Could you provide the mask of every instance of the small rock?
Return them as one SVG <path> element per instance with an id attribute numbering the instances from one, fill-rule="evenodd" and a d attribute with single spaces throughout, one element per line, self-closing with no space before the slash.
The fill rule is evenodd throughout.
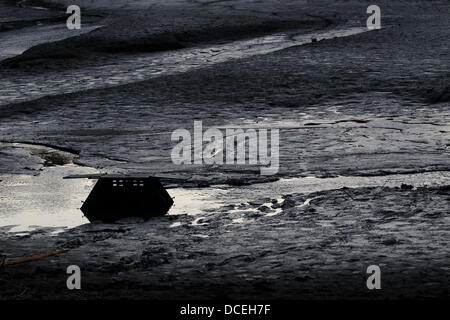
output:
<path id="1" fill-rule="evenodd" d="M 401 185 L 401 189 L 406 190 L 410 190 L 414 188 L 414 186 L 402 183 L 404 184 Z"/>
<path id="2" fill-rule="evenodd" d="M 394 245 L 398 243 L 398 240 L 394 238 L 389 238 L 382 241 L 383 246 L 384 245 Z"/>
<path id="3" fill-rule="evenodd" d="M 314 208 L 308 208 L 307 212 L 310 213 L 316 213 L 317 210 Z"/>
<path id="4" fill-rule="evenodd" d="M 257 209 L 260 211 L 266 213 L 272 211 L 268 206 L 264 205 L 262 206 L 261 206 Z"/>
<path id="5" fill-rule="evenodd" d="M 292 199 L 288 198 L 286 198 L 283 203 L 281 207 L 284 209 L 286 209 L 290 208 L 295 207 L 296 203 Z"/>
<path id="6" fill-rule="evenodd" d="M 123 257 L 121 258 L 120 259 L 120 263 L 125 264 L 131 264 L 134 260 L 130 257 Z"/>
<path id="7" fill-rule="evenodd" d="M 256 212 L 250 212 L 246 214 L 246 217 L 249 218 L 257 218 L 261 216 L 263 214 Z M 272 211 L 271 209 L 269 212 Z"/>

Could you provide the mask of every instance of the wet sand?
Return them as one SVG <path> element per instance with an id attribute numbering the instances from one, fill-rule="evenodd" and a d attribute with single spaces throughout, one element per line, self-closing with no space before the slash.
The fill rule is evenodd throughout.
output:
<path id="1" fill-rule="evenodd" d="M 35 227 L 21 223 L 1 227 L 0 251 L 9 258 L 32 255 L 66 248 L 68 253 L 25 264 L 0 269 L 1 298 L 29 299 L 76 298 L 153 298 L 157 299 L 262 298 L 312 299 L 359 298 L 449 298 L 449 205 L 450 135 L 448 27 L 449 13 L 420 1 L 419 6 L 406 6 L 403 1 L 382 3 L 384 29 L 299 45 L 284 46 L 287 34 L 308 35 L 351 26 L 365 26 L 365 4 L 355 2 L 311 3 L 266 1 L 259 3 L 221 1 L 206 5 L 195 2 L 181 15 L 176 3 L 169 7 L 157 6 L 148 11 L 110 9 L 103 28 L 81 35 L 71 44 L 80 48 L 72 57 L 41 59 L 48 52 L 60 53 L 73 39 L 42 45 L 1 64 L 0 71 L 11 82 L 0 91 L 0 140 L 8 143 L 0 145 L 0 188 L 8 188 L 7 181 L 26 190 L 35 183 L 30 176 L 37 175 L 52 184 L 73 166 L 74 170 L 176 174 L 187 180 L 171 185 L 175 203 L 172 214 L 146 222 L 128 221 L 113 225 L 85 224 L 69 229 L 61 225 L 41 223 L 51 216 L 42 202 Z M 276 127 L 280 129 L 280 174 L 269 178 L 260 176 L 257 166 L 174 166 L 170 160 L 170 134 L 175 128 L 190 128 L 198 118 L 210 127 Z M 9 213 L 33 214 L 20 192 L 2 192 L 0 216 Z M 78 196 L 51 204 L 66 221 L 78 213 L 74 207 L 90 189 L 86 180 L 74 187 Z M 383 291 L 373 293 L 365 288 L 366 266 L 379 263 L 383 271 Z M 66 266 L 77 263 L 83 271 L 83 291 L 71 292 L 65 288 Z M 39 145 L 71 149 L 70 163 L 50 163 Z M 214 56 L 219 47 L 221 54 L 245 52 L 242 48 L 262 37 L 265 51 L 256 45 L 254 53 L 223 58 Z M 129 20 L 119 18 L 138 19 L 142 26 L 136 37 L 128 37 Z M 55 85 L 47 89 L 41 84 L 55 78 Z M 37 147 L 12 145 L 11 142 L 34 143 Z M 78 81 L 62 85 L 73 73 Z M 95 8 L 95 14 L 105 14 L 104 8 Z M 180 38 L 180 29 L 189 34 Z M 139 62 L 142 70 L 132 69 Z M 207 10 L 199 19 L 195 14 Z M 164 17 L 165 23 L 152 17 Z"/>

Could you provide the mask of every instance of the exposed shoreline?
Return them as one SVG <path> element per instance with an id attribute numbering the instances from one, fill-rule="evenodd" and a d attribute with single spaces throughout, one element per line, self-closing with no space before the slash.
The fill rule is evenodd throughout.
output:
<path id="1" fill-rule="evenodd" d="M 224 207 L 192 225 L 196 217 L 187 215 L 171 215 L 153 219 L 146 223 L 129 221 L 115 225 L 87 224 L 55 235 L 52 228 L 39 229 L 27 235 L 10 236 L 1 231 L 0 242 L 8 259 L 50 252 L 64 248 L 70 251 L 53 257 L 22 264 L 3 267 L 0 273 L 2 288 L 0 299 L 130 299 L 209 299 L 213 298 L 296 299 L 443 299 L 449 298 L 448 251 L 444 230 L 430 232 L 437 223 L 444 223 L 449 209 L 448 186 L 439 188 L 420 188 L 413 190 L 394 188 L 366 188 L 334 190 L 309 194 L 295 194 L 287 196 L 281 213 L 271 217 L 261 211 L 230 214 L 228 208 Z M 366 266 L 375 263 L 383 269 L 383 290 L 375 294 L 365 288 Z M 82 290 L 69 291 L 65 286 L 65 268 L 73 264 L 80 266 L 82 273 Z M 437 207 L 430 206 L 429 198 L 441 204 Z M 307 205 L 297 209 L 308 198 L 314 199 Z M 232 223 L 232 219 L 239 219 L 241 223 Z M 414 208 L 407 209 L 414 202 Z"/>
<path id="2" fill-rule="evenodd" d="M 343 38 L 334 38 L 262 54 L 202 65 L 200 61 L 210 53 L 202 55 L 197 68 L 140 80 L 136 77 L 120 85 L 51 96 L 45 91 L 42 98 L 15 104 L 0 103 L 0 141 L 32 143 L 29 147 L 0 146 L 0 172 L 12 179 L 0 182 L 5 205 L 0 210 L 5 215 L 14 204 L 27 220 L 62 217 L 60 212 L 48 212 L 63 201 L 68 209 L 62 213 L 78 215 L 77 206 L 91 186 L 73 184 L 77 197 L 70 197 L 70 184 L 61 184 L 59 191 L 67 196 L 53 199 L 55 185 L 50 176 L 38 175 L 42 170 L 53 171 L 58 179 L 66 173 L 67 158 L 47 154 L 46 146 L 72 152 L 68 159 L 86 166 L 83 170 L 117 173 L 161 173 L 193 178 L 191 183 L 176 185 L 172 192 L 188 204 L 171 214 L 144 222 L 131 219 L 114 224 L 85 224 L 74 228 L 36 227 L 11 233 L 11 225 L 0 228 L 0 253 L 11 259 L 68 249 L 66 253 L 26 263 L 0 268 L 0 299 L 210 299 L 214 298 L 253 299 L 444 299 L 450 298 L 450 240 L 448 236 L 450 205 L 450 113 L 448 61 L 449 12 L 399 1 L 384 1 L 382 24 L 393 27 Z M 141 55 L 143 65 L 160 64 L 152 51 L 179 45 L 229 44 L 230 39 L 248 39 L 280 30 L 318 30 L 327 25 L 326 19 L 365 27 L 367 3 L 355 1 L 311 2 L 262 0 L 259 4 L 234 0 L 203 4 L 192 1 L 183 12 L 183 0 L 176 1 L 173 6 L 159 6 L 146 10 L 113 8 L 104 18 L 106 27 L 72 39 L 41 45 L 0 66 L 0 74 L 22 88 L 25 96 L 31 77 L 50 87 L 61 73 L 77 75 L 69 86 L 85 85 L 83 76 L 93 66 L 122 72 L 105 76 L 105 81 L 136 72 L 134 62 L 121 70 L 123 60 Z M 256 166 L 174 165 L 170 158 L 172 131 L 181 128 L 191 130 L 194 121 L 201 119 L 206 127 L 280 128 L 280 172 L 277 176 L 261 177 Z M 367 265 L 381 265 L 383 284 L 380 292 L 366 290 Z M 82 291 L 66 290 L 66 267 L 75 264 L 82 268 Z M 32 192 L 28 192 L 32 179 L 43 179 Z M 174 51 L 160 51 L 160 55 L 171 55 Z M 0 88 L 0 97 L 11 93 Z M 40 191 L 43 197 L 32 197 Z M 32 19 L 38 14 L 29 12 Z"/>
<path id="3" fill-rule="evenodd" d="M 110 54 L 119 54 L 148 53 L 158 51 L 174 50 L 204 43 L 222 41 L 229 41 L 262 35 L 279 31 L 306 28 L 322 28 L 330 24 L 331 20 L 318 17 L 304 15 L 294 18 L 285 12 L 281 16 L 268 14 L 250 15 L 231 13 L 226 11 L 221 13 L 213 10 L 208 15 L 202 14 L 202 5 L 187 5 L 181 1 L 167 7 L 156 1 L 156 6 L 148 12 L 140 13 L 137 8 L 132 7 L 119 9 L 113 6 L 107 10 L 107 6 L 82 9 L 87 18 L 95 16 L 106 17 L 101 20 L 106 26 L 103 30 L 63 40 L 34 47 L 17 56 L 1 61 L 1 67 L 14 68 L 25 67 L 30 64 L 35 68 L 45 69 L 58 67 L 52 59 L 66 59 L 65 66 L 75 68 L 98 63 Z M 164 24 L 168 22 L 160 19 L 160 15 L 168 17 L 170 22 L 164 28 L 157 24 Z M 139 22 L 140 31 L 132 27 Z M 190 19 L 189 15 L 196 16 L 195 20 Z M 130 33 L 134 36 L 129 37 Z"/>

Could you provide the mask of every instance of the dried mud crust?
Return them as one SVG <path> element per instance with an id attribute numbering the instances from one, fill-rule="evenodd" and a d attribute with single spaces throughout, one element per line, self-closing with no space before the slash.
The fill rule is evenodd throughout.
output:
<path id="1" fill-rule="evenodd" d="M 283 210 L 276 216 L 267 216 L 265 210 L 250 211 L 258 206 L 258 199 L 243 212 L 231 214 L 226 206 L 194 223 L 195 216 L 165 216 L 142 224 L 130 222 L 116 225 L 88 224 L 49 238 L 50 230 L 36 230 L 28 236 L 12 236 L 3 232 L 1 236 L 2 252 L 10 258 L 31 255 L 63 248 L 70 248 L 67 253 L 24 264 L 3 267 L 0 272 L 1 292 L 0 297 L 4 299 L 105 298 L 207 299 L 212 298 L 232 298 L 285 299 L 382 298 L 448 298 L 450 258 L 448 232 L 450 193 L 449 187 L 411 189 L 406 186 L 402 188 L 376 188 L 342 189 L 306 194 L 288 194 L 279 205 Z M 65 268 L 72 264 L 80 265 L 82 272 L 82 291 L 67 291 Z M 375 292 L 366 289 L 366 267 L 373 264 L 380 265 L 382 272 L 382 290 Z M 240 219 L 240 223 L 233 223 L 233 219 Z"/>

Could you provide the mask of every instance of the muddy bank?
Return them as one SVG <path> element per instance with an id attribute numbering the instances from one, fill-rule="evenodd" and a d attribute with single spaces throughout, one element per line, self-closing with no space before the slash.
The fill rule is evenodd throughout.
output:
<path id="1" fill-rule="evenodd" d="M 29 49 L 42 44 L 49 44 L 56 41 L 68 38 L 72 38 L 99 28 L 103 16 L 94 14 L 86 14 L 83 18 L 83 30 L 68 30 L 66 26 L 66 22 L 68 15 L 65 10 L 61 10 L 53 8 L 35 6 L 25 1 L 8 1 L 0 4 L 0 48 L 0 59 L 2 63 L 8 59 L 19 55 Z M 46 56 L 42 56 L 41 59 L 49 59 L 51 55 Z M 53 57 L 58 56 L 55 53 Z"/>
<path id="2" fill-rule="evenodd" d="M 2 164 L 0 167 L 0 174 L 7 174 L 13 172 L 17 174 L 25 173 L 37 175 L 44 167 L 59 166 L 63 166 L 69 164 L 73 164 L 78 156 L 79 152 L 72 149 L 42 144 L 9 142 L 0 141 L 0 153 L 2 156 Z"/>
<path id="3" fill-rule="evenodd" d="M 138 82 L 157 77 L 187 72 L 225 62 L 274 52 L 294 46 L 308 44 L 314 39 L 321 41 L 338 37 L 348 37 L 368 31 L 366 27 L 359 27 L 352 24 L 346 24 L 306 33 L 304 29 L 286 31 L 279 33 L 273 33 L 258 37 L 216 44 L 205 44 L 183 49 L 149 54 L 119 55 L 115 62 L 76 70 L 66 69 L 55 72 L 42 73 L 38 74 L 9 76 L 1 92 L 3 105 L 37 99 L 44 96 L 65 94 L 69 93 L 115 86 L 123 84 Z"/>
<path id="4" fill-rule="evenodd" d="M 138 44 L 156 36 L 178 34 L 184 28 L 195 31 L 191 41 L 220 41 L 228 37 L 227 19 L 239 28 L 275 21 L 285 28 L 313 14 L 312 21 L 326 22 L 323 17 L 365 25 L 367 4 L 343 0 L 323 6 L 323 2 L 282 4 L 272 1 L 248 21 L 249 10 L 257 4 L 244 1 L 214 1 L 208 5 L 193 3 L 184 16 L 172 8 L 156 8 L 161 20 L 152 20 L 152 10 L 126 13 L 144 27 L 134 33 L 130 42 L 120 43 L 132 26 L 123 29 L 112 10 L 108 19 L 115 28 L 97 30 L 76 40 L 83 48 L 71 59 L 63 55 L 56 61 L 39 60 L 0 71 L 11 82 L 0 90 L 6 102 L 0 106 L 0 140 L 9 143 L 0 147 L 1 189 L 1 213 L 20 212 L 0 229 L 0 251 L 8 260 L 68 248 L 69 252 L 29 263 L 0 268 L 1 298 L 27 299 L 76 298 L 249 298 L 449 298 L 449 192 L 450 110 L 446 96 L 448 55 L 448 13 L 425 6 L 410 6 L 402 1 L 382 4 L 385 29 L 311 43 L 214 63 L 207 63 L 183 70 L 185 59 L 176 73 L 165 70 L 151 78 L 139 79 L 149 69 L 135 70 L 134 61 L 146 65 L 162 61 L 122 50 L 131 43 Z M 69 229 L 62 227 L 55 217 L 78 215 L 68 226 L 80 225 L 78 205 L 92 185 L 62 185 L 56 193 L 54 181 L 64 175 L 73 161 L 90 167 L 82 170 L 122 173 L 170 173 L 197 181 L 175 196 L 175 213 L 146 222 L 129 220 L 112 225 L 88 224 Z M 205 128 L 280 128 L 280 171 L 271 184 L 255 184 L 266 181 L 257 166 L 174 165 L 171 160 L 171 133 L 178 128 L 192 129 L 193 120 L 202 120 Z M 9 96 L 28 91 L 31 78 L 52 88 L 52 78 L 58 87 L 79 64 L 69 85 L 82 90 L 68 94 L 44 89 L 37 101 L 32 94 L 19 104 L 10 104 Z M 370 293 L 365 287 L 367 265 L 381 265 L 383 291 Z M 83 290 L 76 292 L 66 290 L 66 266 L 76 264 L 82 267 Z M 85 86 L 93 64 L 103 67 L 105 72 L 89 91 Z M 57 151 L 45 149 L 45 145 L 80 151 L 62 158 Z M 103 55 L 110 39 L 120 53 Z M 94 39 L 102 39 L 91 52 L 88 43 Z M 99 89 L 95 85 L 103 80 L 113 87 Z M 200 60 L 215 54 L 210 45 Z M 399 175 L 419 173 L 406 182 Z M 63 201 L 62 212 L 49 211 Z M 131 67 L 120 70 L 125 57 Z M 190 203 L 177 208 L 178 198 Z M 205 35 L 211 26 L 218 36 Z M 116 85 L 121 77 L 125 73 L 126 84 Z M 54 225 L 41 226 L 49 216 Z M 122 72 L 108 76 L 114 68 Z"/>
<path id="5" fill-rule="evenodd" d="M 79 5 L 83 8 L 83 17 L 97 16 L 104 17 L 105 27 L 101 30 L 74 38 L 32 48 L 20 56 L 14 57 L 2 63 L 2 69 L 34 67 L 43 70 L 65 68 L 75 68 L 102 63 L 112 59 L 118 54 L 128 54 L 178 49 L 208 42 L 227 41 L 258 36 L 268 33 L 295 29 L 314 30 L 350 21 L 365 25 L 367 5 L 372 4 L 368 1 L 286 1 L 268 0 L 253 2 L 239 0 L 227 1 L 188 1 L 184 0 L 170 1 L 133 1 L 121 2 L 107 0 L 103 1 L 80 1 Z M 383 7 L 383 23 L 389 25 L 398 23 L 399 14 L 409 15 L 409 11 L 440 13 L 447 13 L 445 1 L 434 1 L 430 4 L 425 1 L 419 1 L 413 5 L 406 7 L 405 1 L 383 1 L 378 4 Z M 38 1 L 36 5 L 53 7 L 62 11 L 71 1 L 60 1 Z M 25 1 L 30 7 L 35 1 Z"/>
<path id="6" fill-rule="evenodd" d="M 5 70 L 29 67 L 38 68 L 44 70 L 62 68 L 78 68 L 105 62 L 118 54 L 127 54 L 178 49 L 202 43 L 214 41 L 227 41 L 261 35 L 270 32 L 293 29 L 302 29 L 306 30 L 319 29 L 331 24 L 334 20 L 308 15 L 301 4 L 285 6 L 277 5 L 271 12 L 258 11 L 259 4 L 252 4 L 254 10 L 240 10 L 236 8 L 206 3 L 193 3 L 186 1 L 180 1 L 168 5 L 158 1 L 149 6 L 142 7 L 142 3 L 131 4 L 127 6 L 115 6 L 113 2 L 109 2 L 102 6 L 94 6 L 88 3 L 83 9 L 82 17 L 98 16 L 105 17 L 102 22 L 105 26 L 99 30 L 67 39 L 36 46 L 17 56 L 2 61 L 0 65 Z"/>
<path id="7" fill-rule="evenodd" d="M 198 166 L 192 165 L 174 166 L 169 155 L 174 144 L 170 140 L 172 131 L 179 128 L 192 129 L 193 121 L 202 116 L 205 128 L 210 126 L 255 127 L 280 127 L 280 176 L 380 175 L 390 173 L 449 170 L 450 137 L 448 104 L 426 105 L 407 94 L 402 102 L 367 87 L 367 93 L 344 93 L 355 89 L 360 82 L 335 87 L 336 97 L 324 92 L 324 96 L 319 98 L 311 87 L 323 83 L 322 79 L 308 80 L 314 69 L 290 84 L 286 74 L 276 82 L 259 74 L 247 73 L 244 78 L 243 63 L 229 63 L 228 76 L 215 76 L 217 68 L 225 75 L 223 65 L 209 69 L 176 76 L 164 77 L 142 83 L 115 88 L 49 98 L 8 107 L 4 112 L 23 111 L 13 117 L 9 116 L 1 125 L 2 139 L 10 141 L 31 141 L 81 149 L 79 162 L 109 172 L 124 172 L 183 173 L 189 175 L 201 175 L 209 181 L 227 179 L 227 175 L 239 175 L 246 174 L 260 178 L 258 168 L 254 166 Z M 401 85 L 395 80 L 390 90 L 411 90 L 417 85 Z M 348 76 L 341 76 L 345 84 L 359 68 L 349 66 Z M 205 86 L 193 87 L 191 81 L 203 81 Z M 258 83 L 268 91 L 252 87 L 253 81 Z M 272 82 L 274 89 L 267 89 L 264 81 Z M 24 128 L 23 132 L 13 131 L 12 127 Z M 227 90 L 219 90 L 220 85 L 227 86 Z M 243 70 L 238 78 L 236 70 Z M 102 118 L 101 129 L 97 124 Z M 385 77 L 380 74 L 378 81 Z M 189 99 L 198 100 L 191 103 Z"/>
<path id="8" fill-rule="evenodd" d="M 2 107 L 0 131 L 1 140 L 36 142 L 81 149 L 79 162 L 107 172 L 129 172 L 178 173 L 198 175 L 208 183 L 245 175 L 259 178 L 259 168 L 252 166 L 174 166 L 170 158 L 172 144 L 169 138 L 174 129 L 184 128 L 190 130 L 194 120 L 202 119 L 204 127 L 263 127 L 280 129 L 280 176 L 309 176 L 324 177 L 443 171 L 450 169 L 449 156 L 450 149 L 449 104 L 443 99 L 434 100 L 435 92 L 444 92 L 448 81 L 448 52 L 447 48 L 448 28 L 442 28 L 448 20 L 448 13 L 400 4 L 386 8 L 384 21 L 393 23 L 382 30 L 326 40 L 264 54 L 219 63 L 166 75 L 162 73 L 144 81 L 133 82 L 132 76 L 127 78 L 128 84 L 48 97 Z M 349 14 L 354 4 L 342 7 L 338 14 Z M 112 78 L 137 71 L 131 67 Z M 84 74 L 79 72 L 76 79 L 84 83 Z M 108 68 L 120 68 L 118 62 Z"/>
<path id="9" fill-rule="evenodd" d="M 3 299 L 105 298 L 204 299 L 216 298 L 303 299 L 361 298 L 366 299 L 432 298 L 449 299 L 449 268 L 450 254 L 447 234 L 450 208 L 449 187 L 424 187 L 413 189 L 406 186 L 401 188 L 349 188 L 305 194 L 286 194 L 280 206 L 280 213 L 272 217 L 262 209 L 251 211 L 259 205 L 248 205 L 247 211 L 231 214 L 226 206 L 197 221 L 194 216 L 182 215 L 160 217 L 142 224 L 129 221 L 115 225 L 89 224 L 51 236 L 52 228 L 37 230 L 26 236 L 6 234 L 4 227 L 0 240 L 3 252 L 9 259 L 68 248 L 67 253 L 28 263 L 3 267 L 0 272 L 2 288 L 0 295 Z M 366 266 L 378 263 L 383 273 L 383 290 L 376 292 L 368 291 L 365 286 Z M 74 292 L 65 289 L 66 267 L 72 264 L 80 265 L 82 272 L 82 290 Z"/>
<path id="10" fill-rule="evenodd" d="M 450 184 L 450 172 L 437 171 L 433 172 L 400 174 L 387 174 L 379 176 L 340 176 L 329 178 L 306 177 L 288 178 L 267 177 L 263 179 L 242 175 L 233 179 L 232 175 L 213 179 L 194 175 L 190 176 L 185 173 L 167 178 L 162 177 L 161 181 L 175 202 L 167 214 L 172 215 L 186 215 L 197 216 L 192 225 L 201 224 L 203 220 L 224 206 L 233 218 L 232 222 L 239 222 L 241 213 L 256 214 L 263 213 L 268 216 L 280 215 L 282 209 L 292 204 L 291 199 L 284 196 L 293 192 L 302 193 L 320 192 L 342 188 L 357 188 L 400 187 L 408 189 L 427 187 L 437 188 Z M 9 171 L 18 171 L 23 163 L 29 162 L 22 174 L 0 173 L 0 227 L 13 226 L 10 232 L 22 232 L 26 233 L 43 228 L 52 227 L 61 231 L 69 227 L 75 227 L 89 222 L 79 209 L 93 188 L 97 180 L 83 179 L 63 179 L 69 175 L 90 175 L 98 173 L 96 169 L 74 165 L 77 154 L 38 145 L 12 143 L 5 145 L 3 153 L 10 157 L 15 155 L 18 159 L 9 161 L 8 157 L 2 161 L 3 165 L 9 165 Z M 307 198 L 300 207 L 308 206 L 314 198 Z M 28 157 L 22 156 L 28 152 Z"/>

